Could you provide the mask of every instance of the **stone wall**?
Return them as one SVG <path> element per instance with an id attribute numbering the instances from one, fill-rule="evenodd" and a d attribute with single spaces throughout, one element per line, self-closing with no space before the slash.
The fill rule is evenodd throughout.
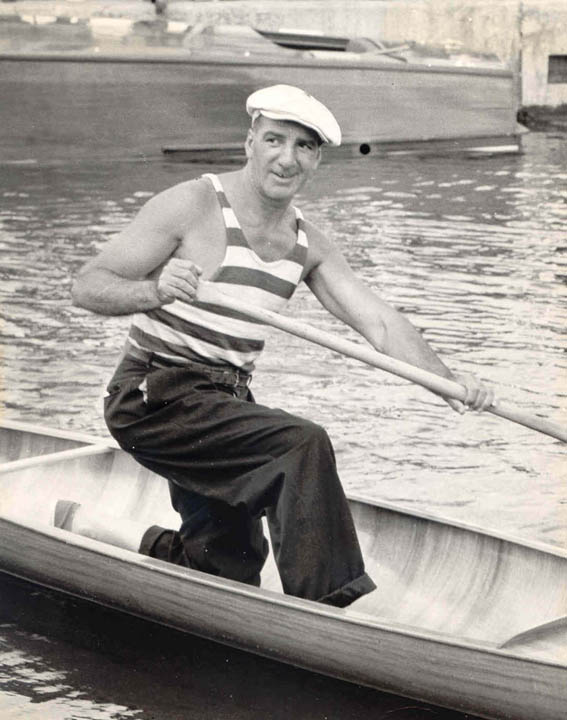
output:
<path id="1" fill-rule="evenodd" d="M 459 47 L 474 52 L 495 54 L 522 78 L 518 88 L 519 104 L 555 106 L 567 103 L 567 81 L 548 84 L 548 57 L 552 55 L 567 56 L 567 0 L 250 0 L 210 1 L 169 0 L 164 17 L 193 24 L 243 24 L 265 30 L 294 29 L 310 30 L 340 36 L 373 36 L 388 42 L 402 43 L 410 41 L 439 46 Z M 154 16 L 155 6 L 147 0 L 18 0 L 9 3 L 4 0 L 0 5 L 0 14 L 45 14 L 83 17 L 96 15 L 141 18 Z"/>

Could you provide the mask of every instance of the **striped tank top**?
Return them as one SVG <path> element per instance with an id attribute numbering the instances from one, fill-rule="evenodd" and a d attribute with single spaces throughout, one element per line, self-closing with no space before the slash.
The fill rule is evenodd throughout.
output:
<path id="1" fill-rule="evenodd" d="M 204 362 L 216 365 L 231 365 L 250 373 L 253 369 L 255 361 L 263 349 L 265 338 L 264 326 L 234 311 L 218 305 L 197 301 L 191 304 L 177 300 L 160 308 L 134 315 L 127 340 L 134 346 L 150 352 L 168 361 L 181 364 L 188 361 Z M 223 293 L 262 308 L 274 311 L 280 310 L 291 297 L 301 279 L 307 256 L 308 243 L 301 212 L 294 207 L 297 223 L 297 238 L 294 247 L 283 259 L 270 262 L 264 261 L 252 250 L 228 201 L 218 176 L 206 173 L 205 177 L 213 184 L 221 208 L 226 231 L 226 251 L 222 262 L 210 281 Z"/>

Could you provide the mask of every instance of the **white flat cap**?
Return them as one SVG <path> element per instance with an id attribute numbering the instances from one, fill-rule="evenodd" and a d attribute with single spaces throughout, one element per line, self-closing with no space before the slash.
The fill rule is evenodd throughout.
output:
<path id="1" fill-rule="evenodd" d="M 250 95 L 247 100 L 246 109 L 249 115 L 254 119 L 260 114 L 270 119 L 292 121 L 308 127 L 317 133 L 323 142 L 338 147 L 341 143 L 341 130 L 334 116 L 327 107 L 303 90 L 294 86 L 279 84 L 258 90 Z"/>

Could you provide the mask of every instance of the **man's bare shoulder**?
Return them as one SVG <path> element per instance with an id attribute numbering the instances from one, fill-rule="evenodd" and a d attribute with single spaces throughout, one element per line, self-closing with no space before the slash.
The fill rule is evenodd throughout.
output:
<path id="1" fill-rule="evenodd" d="M 188 228 L 196 226 L 209 211 L 210 206 L 215 200 L 215 194 L 210 183 L 205 179 L 198 179 L 177 184 L 159 193 L 146 202 L 131 222 L 107 243 L 98 256 L 84 267 L 105 267 L 119 274 L 130 277 L 133 273 L 137 277 L 145 276 L 174 253 L 187 234 Z"/>
<path id="2" fill-rule="evenodd" d="M 310 221 L 304 220 L 304 226 L 308 241 L 308 248 L 307 270 L 309 272 L 316 267 L 326 258 L 331 254 L 337 251 L 336 247 L 323 231 Z"/>
<path id="3" fill-rule="evenodd" d="M 160 192 L 151 198 L 144 206 L 143 212 L 148 215 L 153 215 L 156 219 L 160 218 L 162 222 L 172 223 L 176 225 L 183 225 L 196 219 L 209 210 L 214 201 L 215 195 L 210 182 L 203 177 L 179 183 Z"/>

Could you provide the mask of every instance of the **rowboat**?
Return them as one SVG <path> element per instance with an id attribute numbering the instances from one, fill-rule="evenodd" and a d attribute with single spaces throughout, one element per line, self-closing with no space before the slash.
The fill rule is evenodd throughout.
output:
<path id="1" fill-rule="evenodd" d="M 89 158 L 144 159 L 153 157 L 196 161 L 241 159 L 249 119 L 244 109 L 247 95 L 261 87 L 281 82 L 300 86 L 331 107 L 343 130 L 343 148 L 330 150 L 328 157 L 358 157 L 379 153 L 465 151 L 475 154 L 519 151 L 516 76 L 495 58 L 444 55 L 412 46 L 385 47 L 370 40 L 320 37 L 298 33 L 263 33 L 244 26 L 204 26 L 163 20 L 143 21 L 109 17 L 73 18 L 18 16 L 0 23 L 0 88 L 5 101 L 0 107 L 0 161 L 29 163 Z"/>
<path id="2" fill-rule="evenodd" d="M 137 464 L 111 440 L 5 420 L 0 423 L 0 492 L 0 570 L 13 576 L 199 636 L 337 678 L 487 718 L 525 720 L 560 720 L 567 705 L 567 553 L 556 547 L 529 542 L 360 497 L 349 498 L 367 569 L 379 588 L 346 610 L 283 595 L 271 556 L 262 575 L 262 587 L 256 588 L 169 564 L 52 527 L 54 503 L 62 497 L 101 507 L 119 517 L 176 527 L 178 518 L 170 507 L 166 481 Z"/>

